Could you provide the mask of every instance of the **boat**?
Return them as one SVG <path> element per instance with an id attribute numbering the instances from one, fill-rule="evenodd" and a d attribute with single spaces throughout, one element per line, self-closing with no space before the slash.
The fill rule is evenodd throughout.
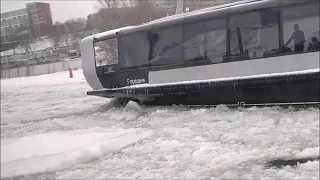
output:
<path id="1" fill-rule="evenodd" d="M 251 105 L 320 104 L 319 79 L 320 75 L 319 54 L 319 0 L 288 1 L 282 0 L 246 0 L 179 14 L 152 21 L 141 25 L 125 27 L 92 35 L 83 39 L 80 43 L 83 72 L 86 80 L 92 89 L 86 95 L 117 99 L 124 104 L 131 100 L 146 105 L 170 105 L 174 104 L 195 105 Z"/>

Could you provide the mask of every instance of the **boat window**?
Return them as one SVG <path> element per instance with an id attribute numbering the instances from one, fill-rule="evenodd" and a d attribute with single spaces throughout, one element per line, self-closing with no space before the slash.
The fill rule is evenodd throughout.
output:
<path id="1" fill-rule="evenodd" d="M 319 39 L 320 41 L 319 34 L 319 2 L 314 4 L 310 4 L 290 7 L 283 8 L 282 12 L 283 16 L 283 29 L 284 43 L 286 52 L 294 52 L 296 53 L 310 51 L 319 50 Z"/>
<path id="2" fill-rule="evenodd" d="M 185 33 L 183 46 L 184 50 L 184 62 L 196 62 L 208 60 L 214 63 L 222 62 L 223 57 L 226 53 L 226 42 L 225 19 L 221 19 L 219 20 L 214 20 L 197 23 L 192 24 L 188 24 L 184 26 L 184 33 Z"/>
<path id="3" fill-rule="evenodd" d="M 146 66 L 148 65 L 149 53 L 149 42 L 147 36 L 147 32 L 144 32 L 140 33 L 132 34 L 125 36 L 119 38 L 120 47 L 120 62 L 121 68 L 132 68 Z"/>
<path id="4" fill-rule="evenodd" d="M 223 62 L 223 58 L 226 54 L 226 20 L 224 19 L 219 19 L 221 20 L 217 20 L 209 21 L 205 23 L 206 35 L 206 52 L 207 56 L 211 61 L 213 63 Z"/>
<path id="5" fill-rule="evenodd" d="M 190 24 L 185 25 L 184 28 L 184 40 L 183 44 L 184 54 L 184 62 L 195 62 L 204 60 L 208 60 L 207 59 L 205 55 L 205 23 L 201 22 L 200 23 Z"/>
<path id="6" fill-rule="evenodd" d="M 183 60 L 183 54 L 182 33 L 182 28 L 181 26 L 177 26 L 175 27 L 160 29 L 152 31 L 152 54 L 151 59 L 150 61 L 151 65 L 163 65 L 178 64 L 182 64 Z"/>
<path id="7" fill-rule="evenodd" d="M 279 42 L 278 19 L 278 12 L 274 10 L 270 9 L 264 9 L 248 13 L 236 15 L 230 18 L 229 24 L 230 40 L 230 52 L 229 56 L 226 60 L 237 60 L 257 58 L 265 57 L 270 55 L 279 53 Z"/>
<path id="8" fill-rule="evenodd" d="M 110 39 L 102 41 L 95 42 L 94 45 L 95 54 L 96 66 L 103 66 L 115 64 L 118 64 L 118 43 L 116 38 L 114 39 Z"/>

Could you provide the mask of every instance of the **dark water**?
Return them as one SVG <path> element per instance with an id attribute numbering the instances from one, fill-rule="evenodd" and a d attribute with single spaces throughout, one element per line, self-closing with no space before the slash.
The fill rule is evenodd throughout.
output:
<path id="1" fill-rule="evenodd" d="M 317 158 L 307 158 L 291 159 L 275 159 L 270 161 L 266 163 L 266 167 L 268 168 L 277 167 L 275 168 L 280 168 L 284 166 L 297 166 L 298 163 L 302 164 L 307 162 L 310 161 L 314 161 L 318 160 L 319 162 L 320 158 L 320 157 L 315 157 Z"/>

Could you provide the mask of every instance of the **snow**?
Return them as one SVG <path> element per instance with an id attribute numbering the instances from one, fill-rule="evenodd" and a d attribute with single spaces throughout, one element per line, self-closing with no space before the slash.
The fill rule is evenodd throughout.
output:
<path id="1" fill-rule="evenodd" d="M 25 174 L 52 171 L 69 167 L 75 164 L 81 163 L 98 158 L 108 153 L 113 153 L 119 151 L 129 145 L 137 142 L 151 135 L 151 131 L 136 130 L 110 129 L 103 129 L 97 132 L 97 128 L 89 131 L 93 132 L 87 132 L 88 130 L 80 130 L 64 132 L 58 132 L 34 135 L 12 140 L 12 142 L 1 147 L 1 176 L 4 177 L 21 175 Z M 25 149 L 22 152 L 21 149 Z"/>
<path id="2" fill-rule="evenodd" d="M 320 151 L 319 146 L 317 147 L 311 148 L 307 148 L 303 150 L 304 151 L 298 153 L 296 156 L 299 158 L 306 158 L 310 157 L 314 158 L 319 157 L 319 153 Z"/>
<path id="3" fill-rule="evenodd" d="M 190 108 L 183 106 L 145 107 L 130 101 L 126 107 L 116 107 L 114 100 L 103 98 L 86 96 L 86 91 L 91 90 L 84 78 L 81 70 L 75 70 L 73 78 L 69 78 L 68 72 L 61 72 L 53 74 L 1 80 L 1 178 L 12 177 L 16 179 L 150 179 L 319 179 L 319 160 L 299 164 L 295 167 L 287 166 L 280 168 L 264 166 L 267 162 L 276 159 L 319 158 L 319 124 L 320 112 L 318 108 L 306 108 L 298 109 L 292 108 L 270 107 L 259 108 L 255 107 L 231 109 L 223 105 L 212 108 Z"/>
<path id="4" fill-rule="evenodd" d="M 44 38 L 42 39 L 38 39 L 30 43 L 28 51 L 31 52 L 43 51 L 49 48 L 50 49 L 54 48 L 54 40 L 49 38 Z M 16 54 L 21 54 L 26 53 L 26 49 L 24 48 L 19 45 L 15 48 L 0 52 L 1 57 L 6 56 L 10 56 Z M 63 35 L 61 38 L 61 40 L 57 45 L 56 47 L 59 48 L 72 45 L 74 43 L 74 39 L 71 37 L 67 35 Z"/>
<path id="5" fill-rule="evenodd" d="M 40 39 L 38 40 L 30 43 L 30 47 L 29 51 L 37 51 L 44 50 L 48 48 L 52 48 L 53 46 L 53 41 L 50 39 Z M 15 53 L 19 54 L 26 53 L 26 52 L 25 48 L 24 48 L 19 45 L 15 49 L 11 49 L 6 51 L 2 51 L 1 54 L 1 56 L 9 56 L 14 54 Z"/>

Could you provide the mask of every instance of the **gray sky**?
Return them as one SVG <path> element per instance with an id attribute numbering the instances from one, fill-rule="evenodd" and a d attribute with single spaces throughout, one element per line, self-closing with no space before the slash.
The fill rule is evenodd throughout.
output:
<path id="1" fill-rule="evenodd" d="M 82 0 L 79 1 L 75 0 L 1 0 L 1 12 L 4 12 L 17 9 L 24 8 L 25 8 L 25 4 L 29 2 L 45 2 L 50 3 L 51 10 L 54 22 L 58 21 L 62 21 L 62 22 L 68 19 L 78 17 L 87 17 L 88 14 L 95 12 L 100 5 L 96 0 L 86 0 L 88 1 Z"/>

